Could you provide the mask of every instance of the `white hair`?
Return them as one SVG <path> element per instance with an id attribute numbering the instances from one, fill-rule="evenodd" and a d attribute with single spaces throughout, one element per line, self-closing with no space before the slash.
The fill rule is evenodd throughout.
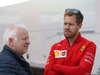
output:
<path id="1" fill-rule="evenodd" d="M 16 42 L 17 40 L 17 35 L 18 29 L 16 28 L 21 27 L 27 30 L 27 29 L 23 24 L 19 24 L 17 25 L 13 25 L 6 29 L 6 30 L 3 37 L 4 44 L 9 45 L 9 38 L 13 38 Z"/>

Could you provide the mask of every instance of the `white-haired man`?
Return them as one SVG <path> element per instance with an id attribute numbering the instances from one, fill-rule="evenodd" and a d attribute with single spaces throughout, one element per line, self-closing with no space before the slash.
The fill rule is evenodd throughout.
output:
<path id="1" fill-rule="evenodd" d="M 25 26 L 23 25 L 14 25 L 12 26 L 11 26 L 5 31 L 3 39 L 4 39 L 5 46 L 4 47 L 0 54 L 0 75 L 33 75 L 32 71 L 29 64 L 28 65 L 28 61 L 27 63 L 23 57 L 23 53 L 24 54 L 27 52 L 29 44 L 30 44 L 28 32 Z"/>

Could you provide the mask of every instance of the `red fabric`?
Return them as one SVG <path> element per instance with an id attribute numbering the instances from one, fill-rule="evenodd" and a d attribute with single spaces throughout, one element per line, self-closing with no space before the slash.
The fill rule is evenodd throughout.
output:
<path id="1" fill-rule="evenodd" d="M 86 38 L 81 37 L 81 35 L 79 32 L 79 36 L 75 41 L 71 47 L 69 51 L 69 44 L 67 39 L 65 39 L 53 45 L 49 54 L 49 56 L 47 60 L 45 68 L 44 75 L 89 75 L 89 73 L 91 73 L 92 68 L 94 61 L 96 49 L 96 45 L 92 42 L 85 39 Z M 66 53 L 63 56 L 62 52 Z M 55 52 L 57 53 L 54 53 Z"/>

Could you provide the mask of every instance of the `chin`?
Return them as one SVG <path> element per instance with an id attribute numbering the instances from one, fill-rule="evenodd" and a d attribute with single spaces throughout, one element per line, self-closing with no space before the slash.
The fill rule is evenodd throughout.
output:
<path id="1" fill-rule="evenodd" d="M 26 53 L 28 50 L 25 50 Z"/>
<path id="2" fill-rule="evenodd" d="M 69 35 L 65 35 L 65 37 L 69 38 L 71 36 Z"/>
<path id="3" fill-rule="evenodd" d="M 24 54 L 25 53 L 29 50 L 24 50 Z"/>

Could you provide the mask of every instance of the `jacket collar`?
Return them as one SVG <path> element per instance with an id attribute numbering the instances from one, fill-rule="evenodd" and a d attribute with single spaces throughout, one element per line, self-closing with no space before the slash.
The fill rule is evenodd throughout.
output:
<path id="1" fill-rule="evenodd" d="M 10 53 L 13 57 L 14 56 L 17 60 L 22 61 L 26 61 L 23 56 L 20 56 L 14 51 L 6 45 L 5 45 L 3 49 L 3 51 Z"/>
<path id="2" fill-rule="evenodd" d="M 82 37 L 80 31 L 77 38 L 75 41 L 74 41 L 72 45 L 75 44 L 76 44 L 81 41 Z M 67 37 L 66 39 L 68 44 L 69 44 Z"/>

